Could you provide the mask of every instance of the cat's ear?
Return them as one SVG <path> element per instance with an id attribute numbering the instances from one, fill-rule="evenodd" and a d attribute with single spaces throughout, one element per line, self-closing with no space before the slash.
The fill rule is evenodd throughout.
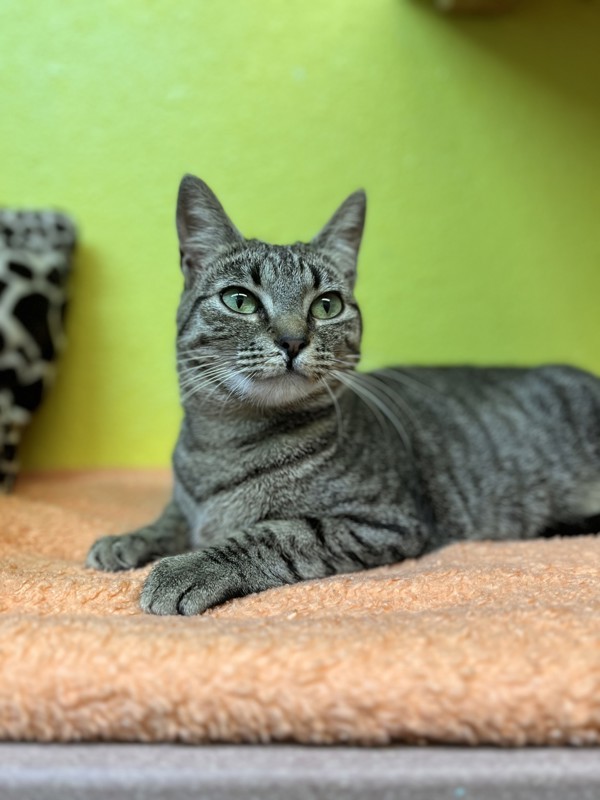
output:
<path id="1" fill-rule="evenodd" d="M 231 221 L 217 198 L 210 188 L 199 178 L 188 174 L 183 177 L 179 188 L 177 204 L 176 221 L 181 257 L 182 269 L 187 280 L 194 269 L 200 268 L 210 259 L 234 245 L 244 242 L 244 238 Z"/>
<path id="2" fill-rule="evenodd" d="M 364 227 L 366 211 L 366 195 L 364 190 L 358 190 L 352 194 L 345 200 L 322 230 L 312 239 L 312 245 L 324 251 L 331 256 L 346 278 L 353 284 L 356 276 L 356 265 Z"/>

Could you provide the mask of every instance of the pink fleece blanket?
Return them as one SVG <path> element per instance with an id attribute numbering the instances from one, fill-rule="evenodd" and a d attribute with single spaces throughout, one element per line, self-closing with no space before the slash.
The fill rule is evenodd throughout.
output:
<path id="1" fill-rule="evenodd" d="M 82 562 L 92 541 L 101 534 L 124 531 L 155 516 L 169 491 L 169 475 L 161 472 L 108 471 L 40 475 L 21 479 L 16 495 L 0 498 L 0 738 L 47 741 L 89 740 L 349 743 L 426 742 L 523 745 L 600 743 L 600 538 L 592 536 L 525 542 L 474 542 L 457 544 L 423 558 L 385 568 L 280 588 L 227 603 L 197 618 L 159 618 L 141 614 L 136 603 L 147 569 L 109 575 L 85 569 Z"/>

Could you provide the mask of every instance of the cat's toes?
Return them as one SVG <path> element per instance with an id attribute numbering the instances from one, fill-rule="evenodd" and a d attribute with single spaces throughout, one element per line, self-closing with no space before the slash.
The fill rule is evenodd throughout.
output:
<path id="1" fill-rule="evenodd" d="M 132 569 L 143 566 L 155 557 L 150 551 L 147 543 L 141 534 L 134 533 L 114 536 L 106 536 L 99 539 L 93 544 L 86 559 L 86 566 L 105 571 L 118 571 Z"/>
<path id="2" fill-rule="evenodd" d="M 163 559 L 153 568 L 144 585 L 140 600 L 142 611 L 159 615 L 173 615 L 177 614 L 189 616 L 199 614 L 211 607 L 244 592 L 238 591 L 230 584 L 231 576 L 217 575 L 211 565 L 206 563 L 201 553 L 189 553 Z"/>

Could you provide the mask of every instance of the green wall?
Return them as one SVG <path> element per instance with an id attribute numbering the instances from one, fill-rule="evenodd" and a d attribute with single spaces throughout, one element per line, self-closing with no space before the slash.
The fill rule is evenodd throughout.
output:
<path id="1" fill-rule="evenodd" d="M 200 175 L 213 187 L 242 232 L 281 243 L 312 236 L 349 191 L 365 186 L 369 205 L 358 292 L 365 318 L 364 366 L 373 367 L 388 362 L 511 362 L 570 361 L 600 372 L 600 3 L 523 0 L 515 14 L 491 18 L 448 18 L 434 13 L 427 3 L 393 0 L 132 0 L 125 2 L 4 0 L 0 4 L 0 143 L 4 157 L 0 180 L 0 205 L 57 205 L 73 213 L 81 228 L 69 328 L 70 341 L 56 386 L 28 433 L 24 460 L 29 468 L 107 465 L 160 465 L 167 462 L 180 421 L 173 362 L 174 315 L 180 286 L 173 218 L 177 181 L 186 170 Z"/>

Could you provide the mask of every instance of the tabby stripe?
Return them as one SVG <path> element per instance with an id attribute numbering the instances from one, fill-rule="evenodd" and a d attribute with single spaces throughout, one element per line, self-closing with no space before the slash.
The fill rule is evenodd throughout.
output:
<path id="1" fill-rule="evenodd" d="M 351 354 L 355 355 L 359 355 L 360 351 L 359 347 L 357 347 L 351 342 L 349 337 L 345 337 L 344 342 L 347 348 Z"/>
<path id="2" fill-rule="evenodd" d="M 320 259 L 324 262 L 326 266 L 330 268 L 334 273 L 339 273 L 339 266 L 332 257 L 329 256 L 327 252 L 321 251 L 319 254 Z"/>
<path id="3" fill-rule="evenodd" d="M 262 284 L 259 264 L 253 264 L 250 270 L 250 275 L 253 281 L 259 288 Z"/>
<path id="4" fill-rule="evenodd" d="M 243 549 L 238 541 L 232 539 L 221 546 L 221 552 L 231 564 L 237 566 L 239 563 L 240 553 Z"/>
<path id="5" fill-rule="evenodd" d="M 305 520 L 313 532 L 316 540 L 321 549 L 327 552 L 342 561 L 346 558 L 350 560 L 362 568 L 368 568 L 369 564 L 365 561 L 357 554 L 347 549 L 346 543 L 340 543 L 340 537 L 335 535 L 335 543 L 337 546 L 337 550 L 333 549 L 331 540 L 337 532 L 333 531 L 328 540 L 326 539 L 322 522 L 318 518 L 310 517 Z M 322 553 L 320 556 L 322 563 L 331 569 L 331 563 Z M 344 529 L 341 533 L 345 536 L 348 530 Z"/>
<path id="6" fill-rule="evenodd" d="M 455 461 L 453 457 L 448 458 L 445 468 L 445 471 L 451 480 L 455 495 L 461 501 L 464 516 L 470 519 L 470 508 L 468 492 L 463 486 L 467 474 L 464 465 L 469 463 L 469 458 L 471 450 L 470 442 L 463 429 L 460 424 L 452 424 L 445 419 L 444 422 L 446 429 L 450 428 L 452 431 L 452 436 L 451 440 L 461 444 L 462 448 L 461 460 L 462 470 L 458 475 L 455 469 Z M 468 472 L 468 477 L 479 486 L 478 476 L 474 475 L 472 470 Z M 456 407 L 453 411 L 456 418 Z"/>
<path id="7" fill-rule="evenodd" d="M 534 392 L 531 397 L 531 410 L 534 416 L 541 411 L 543 415 L 547 420 L 551 420 L 556 411 L 556 407 L 554 403 L 549 401 L 549 395 L 546 379 L 534 386 Z M 551 464 L 555 466 L 562 460 L 562 456 L 557 449 L 548 450 L 545 446 L 537 446 L 536 439 L 533 435 L 530 440 L 530 444 L 541 464 Z"/>
<path id="8" fill-rule="evenodd" d="M 488 442 L 488 451 L 491 457 L 493 463 L 496 469 L 500 470 L 502 466 L 502 461 L 498 448 L 497 443 L 487 425 L 485 419 L 481 417 L 476 402 L 469 406 L 463 396 L 463 400 L 470 413 L 470 417 L 474 420 L 481 431 L 482 431 L 484 439 Z"/>
<path id="9" fill-rule="evenodd" d="M 513 404 L 524 417 L 527 418 L 529 413 L 529 409 L 525 406 L 522 399 L 518 393 L 514 392 L 510 386 L 503 386 L 502 389 L 504 394 L 511 400 Z M 515 433 L 516 429 L 514 425 L 511 433 Z"/>
<path id="10" fill-rule="evenodd" d="M 437 520 L 435 510 L 429 494 L 422 488 L 422 483 L 416 474 L 410 483 L 410 488 L 415 501 L 417 511 L 421 520 L 430 534 L 434 532 L 437 527 Z M 418 458 L 416 464 L 418 466 Z"/>
<path id="11" fill-rule="evenodd" d="M 326 405 L 317 411 L 304 414 L 298 413 L 292 418 L 285 418 L 282 420 L 274 420 L 272 427 L 256 435 L 243 439 L 240 443 L 240 447 L 253 447 L 262 443 L 274 433 L 278 435 L 293 432 L 299 432 L 301 428 L 323 420 L 329 417 L 333 420 L 335 417 L 335 409 L 330 405 Z"/>
<path id="12" fill-rule="evenodd" d="M 213 333 L 210 335 L 202 334 L 192 341 L 187 344 L 188 349 L 195 348 L 199 348 L 205 345 L 220 341 L 231 341 L 231 335 L 229 334 L 218 336 Z M 194 355 L 186 357 L 188 361 L 193 361 Z"/>
<path id="13" fill-rule="evenodd" d="M 213 296 L 209 294 L 207 295 L 201 295 L 196 298 L 195 299 L 190 310 L 184 320 L 178 328 L 177 332 L 178 336 L 182 335 L 188 323 L 200 304 Z"/>
<path id="14" fill-rule="evenodd" d="M 285 564 L 289 571 L 296 581 L 302 581 L 303 577 L 298 570 L 294 561 L 281 545 L 279 541 L 276 538 L 276 551 L 279 556 Z"/>
<path id="15" fill-rule="evenodd" d="M 511 517 L 511 524 L 515 524 L 515 533 L 519 532 L 521 534 L 526 530 L 527 514 L 524 491 L 518 494 L 513 493 L 512 500 L 513 510 L 505 509 L 505 513 Z M 511 451 L 503 463 L 503 469 L 512 471 L 513 475 L 521 478 L 521 486 L 525 488 L 525 477 L 517 456 Z M 519 430 L 511 416 L 505 413 L 499 404 L 495 410 L 496 416 L 504 422 L 508 430 L 508 438 L 518 436 Z M 549 464 L 548 454 L 538 445 L 534 436 L 528 436 L 528 445 L 535 454 L 537 464 Z"/>
<path id="16" fill-rule="evenodd" d="M 227 557 L 223 551 L 223 547 L 214 546 L 214 547 L 203 549 L 203 559 L 211 562 L 219 566 L 223 566 L 226 563 L 232 564 L 231 558 Z"/>
<path id="17" fill-rule="evenodd" d="M 424 429 L 435 428 L 440 422 L 440 407 L 434 403 L 436 396 L 423 393 L 420 388 L 416 390 L 400 378 L 402 390 L 399 390 L 399 395 L 409 401 L 414 398 L 413 391 L 417 397 L 416 403 L 420 406 L 420 422 Z M 465 465 L 472 447 L 471 443 L 463 428 L 456 420 L 461 420 L 464 407 L 457 397 L 450 398 L 438 393 L 445 405 L 453 403 L 452 414 L 444 413 L 444 427 L 453 429 L 451 440 L 459 445 L 462 451 L 461 464 Z M 425 523 L 432 529 L 436 527 L 436 515 L 430 496 L 421 484 L 419 464 L 419 458 L 413 446 L 413 457 L 414 463 L 410 488 Z M 465 515 L 469 517 L 469 501 L 462 484 L 465 476 L 464 466 L 457 472 L 454 458 L 448 458 L 444 470 L 448 476 Z M 389 370 L 397 371 L 404 376 L 404 371 L 395 367 Z M 471 480 L 475 480 L 477 476 L 470 474 Z M 429 401 L 425 405 L 422 400 Z M 399 379 L 394 381 L 397 385 Z"/>
<path id="18" fill-rule="evenodd" d="M 571 435 L 578 437 L 578 444 L 582 445 L 582 439 L 581 435 L 583 431 L 583 427 L 579 425 L 575 415 L 569 392 L 565 390 L 564 385 L 560 381 L 547 378 L 555 393 L 559 400 L 563 414 L 567 417 Z"/>
<path id="19" fill-rule="evenodd" d="M 271 528 L 262 528 L 260 540 L 261 539 L 271 553 L 274 553 L 281 559 L 296 582 L 304 580 L 303 576 L 299 573 L 294 562 L 289 553 L 285 550 L 277 536 Z M 263 569 L 267 564 L 263 563 Z"/>
<path id="20" fill-rule="evenodd" d="M 329 576 L 339 574 L 339 569 L 335 566 L 334 566 L 330 560 L 320 555 L 321 564 L 325 567 L 326 571 L 326 576 Z"/>
<path id="21" fill-rule="evenodd" d="M 318 290 L 321 284 L 321 278 L 318 271 L 313 264 L 309 264 L 309 268 L 312 275 L 313 281 L 313 286 L 315 290 Z"/>
<path id="22" fill-rule="evenodd" d="M 541 410 L 545 416 L 551 418 L 553 411 L 553 404 L 548 401 L 548 394 L 547 387 L 543 384 L 546 382 L 540 382 L 534 385 L 532 395 L 532 399 L 535 411 Z"/>
<path id="23" fill-rule="evenodd" d="M 362 547 L 365 551 L 374 555 L 379 555 L 379 550 L 375 546 L 368 542 L 359 534 L 349 526 L 347 526 L 347 531 L 350 537 L 356 541 L 360 547 Z M 362 521 L 358 524 L 364 524 Z"/>
<path id="24" fill-rule="evenodd" d="M 318 544 L 323 548 L 327 548 L 324 531 L 323 525 L 320 519 L 313 517 L 307 517 L 306 521 L 308 525 L 312 531 Z"/>
<path id="25" fill-rule="evenodd" d="M 531 415 L 531 409 L 524 406 L 522 401 L 509 387 L 504 387 L 504 394 L 510 398 L 517 407 L 518 412 L 527 420 Z M 544 447 L 539 447 L 534 436 L 530 436 L 528 440 L 530 446 L 535 453 L 538 459 L 540 464 L 546 464 L 552 459 L 546 451 Z M 519 434 L 519 427 L 509 415 L 502 413 L 502 407 L 498 403 L 497 413 L 508 423 L 510 435 L 514 436 Z M 551 407 L 546 405 L 547 413 L 551 415 L 552 412 Z M 513 457 L 513 463 L 518 464 L 516 463 Z"/>
<path id="26" fill-rule="evenodd" d="M 325 449 L 324 443 L 319 439 L 308 452 L 304 452 L 295 458 L 287 460 L 283 462 L 255 468 L 236 480 L 225 483 L 218 484 L 206 493 L 201 495 L 196 494 L 197 487 L 192 487 L 179 472 L 176 476 L 184 486 L 187 492 L 199 502 L 203 502 L 212 497 L 219 494 L 237 489 L 249 481 L 278 472 L 283 469 L 295 466 L 318 455 Z M 337 431 L 334 430 L 329 438 L 336 444 L 337 439 Z"/>
<path id="27" fill-rule="evenodd" d="M 221 273 L 223 266 L 230 267 L 236 267 L 241 265 L 245 265 L 248 255 L 245 249 L 234 245 L 230 251 L 222 255 L 222 264 L 217 266 Z"/>
<path id="28" fill-rule="evenodd" d="M 373 565 L 363 559 L 356 553 L 350 550 L 346 549 L 344 552 L 344 556 L 357 565 L 362 569 L 369 569 Z"/>
<path id="29" fill-rule="evenodd" d="M 596 458 L 600 459 L 600 395 L 593 394 L 591 387 L 586 387 L 590 400 L 590 406 L 592 418 L 595 424 L 595 431 L 593 432 L 589 443 Z"/>
<path id="30" fill-rule="evenodd" d="M 390 523 L 384 523 L 376 520 L 350 515 L 344 515 L 344 518 L 356 524 L 361 525 L 375 529 L 386 530 L 397 534 L 401 536 L 406 536 L 408 533 L 407 529 L 399 525 Z M 365 547 L 372 546 L 365 543 Z M 356 539 L 360 538 L 355 534 L 354 534 Z"/>
<path id="31" fill-rule="evenodd" d="M 348 537 L 353 538 L 357 543 L 360 539 L 360 545 L 364 551 L 366 549 L 371 553 L 379 556 L 379 551 L 374 548 L 370 548 L 362 539 L 362 538 L 348 527 L 344 527 L 343 536 L 338 538 L 336 542 L 339 551 L 335 554 L 340 561 L 349 560 L 358 566 L 362 569 L 370 568 L 374 563 L 367 561 L 358 553 L 351 549 Z"/>
<path id="32" fill-rule="evenodd" d="M 515 525 L 515 533 L 523 533 L 527 526 L 527 507 L 523 493 L 513 496 L 513 510 L 510 516 L 510 522 Z M 526 420 L 531 419 L 535 414 L 536 410 L 535 403 L 526 404 L 520 396 L 511 387 L 504 387 L 504 394 L 509 397 L 517 411 Z M 541 465 L 551 464 L 556 458 L 556 453 L 549 454 L 544 446 L 540 446 L 536 437 L 530 433 L 527 438 L 527 444 L 535 454 L 537 463 Z M 497 414 L 507 422 L 511 436 L 518 438 L 522 427 L 515 423 L 514 419 L 504 413 L 502 407 L 498 404 Z M 524 474 L 518 457 L 511 456 L 514 466 L 514 474 L 521 476 L 523 485 L 528 476 L 526 470 Z M 547 413 L 551 414 L 551 407 L 546 406 Z"/>

